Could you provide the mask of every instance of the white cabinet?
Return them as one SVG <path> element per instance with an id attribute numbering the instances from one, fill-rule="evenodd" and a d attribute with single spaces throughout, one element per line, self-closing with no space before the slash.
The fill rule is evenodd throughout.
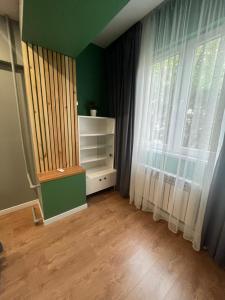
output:
<path id="1" fill-rule="evenodd" d="M 116 183 L 116 171 L 114 168 L 114 145 L 115 123 L 115 119 L 111 118 L 100 117 L 82 116 L 78 116 L 79 124 L 80 146 L 80 163 L 86 170 L 86 194 L 88 195 L 115 185 Z"/>
<path id="2" fill-rule="evenodd" d="M 107 188 L 115 185 L 116 179 L 116 171 L 110 170 L 108 171 L 107 171 L 105 175 L 101 176 L 96 175 L 96 176 L 91 177 L 87 175 L 86 178 L 86 194 L 88 195 L 96 192 Z"/>

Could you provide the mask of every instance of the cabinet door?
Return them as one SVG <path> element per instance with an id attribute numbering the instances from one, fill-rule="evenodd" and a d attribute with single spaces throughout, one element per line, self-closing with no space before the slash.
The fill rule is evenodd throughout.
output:
<path id="1" fill-rule="evenodd" d="M 86 187 L 87 195 L 94 193 L 107 188 L 115 185 L 116 177 L 116 172 L 114 172 L 102 176 L 98 176 L 93 178 L 86 177 Z"/>

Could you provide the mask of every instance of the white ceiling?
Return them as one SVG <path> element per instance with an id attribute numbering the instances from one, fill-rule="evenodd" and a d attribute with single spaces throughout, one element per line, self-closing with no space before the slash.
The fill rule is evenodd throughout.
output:
<path id="1" fill-rule="evenodd" d="M 0 15 L 8 15 L 11 19 L 18 20 L 19 18 L 19 0 L 0 0 Z"/>
<path id="2" fill-rule="evenodd" d="M 164 0 L 130 0 L 126 6 L 114 17 L 106 27 L 95 39 L 93 43 L 101 47 L 105 48 L 139 20 L 140 20 Z"/>

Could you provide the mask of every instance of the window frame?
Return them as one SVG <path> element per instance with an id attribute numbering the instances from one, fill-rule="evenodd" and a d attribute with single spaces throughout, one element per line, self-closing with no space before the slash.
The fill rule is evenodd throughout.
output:
<path id="1" fill-rule="evenodd" d="M 209 33 L 196 37 L 186 41 L 173 49 L 168 50 L 154 57 L 152 66 L 165 60 L 178 55 L 179 63 L 178 61 L 177 80 L 181 82 L 176 82 L 174 96 L 177 101 L 175 101 L 178 105 L 171 112 L 170 118 L 172 121 L 167 140 L 171 143 L 167 143 L 156 146 L 153 142 L 149 140 L 149 146 L 148 148 L 154 151 L 167 153 L 170 155 L 179 155 L 183 157 L 197 159 L 203 158 L 204 162 L 206 157 L 208 157 L 211 147 L 207 150 L 196 148 L 187 147 L 183 146 L 183 138 L 185 127 L 188 106 L 190 99 L 189 95 L 191 88 L 191 79 L 193 74 L 195 54 L 198 48 L 203 44 L 219 38 L 221 39 L 219 44 L 218 55 L 216 62 L 219 66 L 220 57 L 223 53 L 222 49 L 225 49 L 225 26 L 222 26 L 218 31 L 218 28 L 213 30 Z M 220 97 L 216 98 L 217 103 L 214 107 L 214 114 L 218 109 L 218 105 L 225 110 L 225 77 L 224 75 Z M 215 134 L 218 134 L 221 121 L 216 126 L 213 121 L 210 141 Z M 177 114 L 179 118 L 172 118 L 173 114 Z M 220 100 L 217 98 L 224 99 L 224 101 L 218 101 Z M 177 124 L 183 124 L 182 125 L 177 126 Z M 179 148 L 179 152 L 175 150 Z M 178 101 L 179 97 L 181 101 Z M 220 69 L 219 73 L 221 73 Z M 211 94 L 213 94 L 212 90 Z"/>

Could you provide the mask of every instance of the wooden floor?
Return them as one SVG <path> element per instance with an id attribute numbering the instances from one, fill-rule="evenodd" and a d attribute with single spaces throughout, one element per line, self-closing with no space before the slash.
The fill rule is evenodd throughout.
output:
<path id="1" fill-rule="evenodd" d="M 0 218 L 0 240 L 4 242 L 5 249 L 4 258 L 1 258 L 0 289 L 0 300 L 23 299 L 49 299 L 101 300 L 116 299 L 140 300 L 175 299 L 183 300 L 202 299 L 225 299 L 225 271 L 217 267 L 208 255 L 204 252 L 197 253 L 192 249 L 191 244 L 183 239 L 181 235 L 175 235 L 169 231 L 165 222 L 154 223 L 151 214 L 142 212 L 129 205 L 127 200 L 122 199 L 116 192 L 105 192 L 89 199 L 89 208 L 81 212 L 49 225 L 34 226 L 32 222 L 32 214 L 30 208 Z"/>

